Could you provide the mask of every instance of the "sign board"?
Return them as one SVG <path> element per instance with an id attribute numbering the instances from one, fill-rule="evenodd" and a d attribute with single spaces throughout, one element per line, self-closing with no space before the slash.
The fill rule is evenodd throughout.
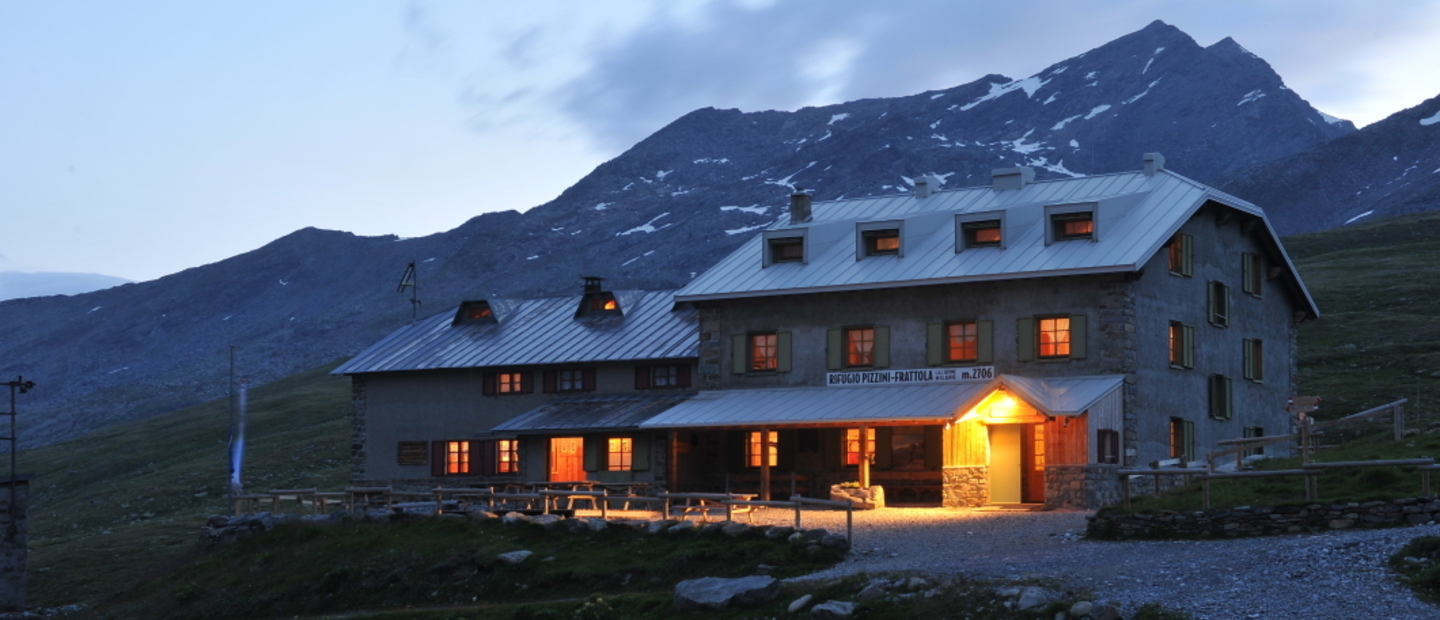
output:
<path id="1" fill-rule="evenodd" d="M 1318 411 L 1322 398 L 1317 396 L 1297 396 L 1291 398 L 1287 405 L 1286 410 L 1292 413 L 1308 413 Z"/>
<path id="2" fill-rule="evenodd" d="M 428 442 L 424 441 L 403 441 L 398 442 L 397 451 L 398 453 L 397 464 L 402 466 L 411 465 L 426 465 L 428 462 Z"/>
<path id="3" fill-rule="evenodd" d="M 826 373 L 826 387 L 851 387 L 885 385 L 902 385 L 988 381 L 995 377 L 994 366 L 982 366 L 978 367 L 856 371 Z"/>

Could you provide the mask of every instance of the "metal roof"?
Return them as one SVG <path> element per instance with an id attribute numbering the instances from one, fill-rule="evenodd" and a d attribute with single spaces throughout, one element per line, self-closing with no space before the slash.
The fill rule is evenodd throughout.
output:
<path id="1" fill-rule="evenodd" d="M 516 300 L 488 299 L 496 320 L 452 325 L 455 309 L 420 320 L 396 331 L 337 368 L 332 374 L 347 374 L 451 368 L 468 368 L 642 360 L 698 358 L 698 319 L 695 309 L 676 305 L 673 291 L 614 291 L 620 312 L 575 316 L 583 296 Z"/>
<path id="2" fill-rule="evenodd" d="M 641 423 L 640 428 L 671 428 L 741 426 L 745 427 L 829 424 L 947 422 L 961 417 L 1002 384 L 1045 415 L 1056 416 L 1080 415 L 1123 384 L 1123 376 L 1096 376 L 1041 379 L 1002 374 L 992 381 L 927 385 L 826 388 L 813 387 L 768 389 L 704 391 Z"/>
<path id="3" fill-rule="evenodd" d="M 491 433 L 544 432 L 573 432 L 638 428 L 640 423 L 690 398 L 694 393 L 669 393 L 661 394 L 590 395 L 561 397 L 509 420 L 493 428 Z"/>
<path id="4" fill-rule="evenodd" d="M 971 383 L 915 386 L 888 386 L 833 388 L 794 388 L 704 391 L 641 424 L 642 428 L 785 425 L 834 423 L 941 422 L 952 419 L 965 412 L 985 394 L 988 383 Z"/>
<path id="5" fill-rule="evenodd" d="M 1052 378 L 1039 379 L 1012 375 L 1001 375 L 996 381 L 1045 414 L 1052 416 L 1076 416 L 1084 413 L 1100 400 L 1123 385 L 1124 377 L 1120 375 L 1107 376 Z"/>
<path id="6" fill-rule="evenodd" d="M 1169 171 L 1161 169 L 1151 176 L 1140 171 L 1033 182 L 1018 190 L 997 191 L 989 186 L 936 192 L 922 199 L 910 194 L 849 199 L 813 204 L 811 221 L 793 224 L 786 217 L 766 231 L 803 230 L 806 237 L 806 262 L 762 264 L 762 236 L 755 237 L 678 291 L 677 300 L 689 301 L 1007 279 L 1138 271 L 1200 207 L 1211 200 L 1263 220 L 1273 249 L 1284 259 L 1301 302 L 1316 317 L 1319 312 L 1261 208 Z M 1096 204 L 1095 240 L 1045 243 L 1045 208 L 1081 204 Z M 1004 212 L 1006 247 L 965 248 L 957 252 L 956 215 Z M 872 256 L 857 260 L 856 225 L 889 220 L 902 220 L 902 256 Z"/>

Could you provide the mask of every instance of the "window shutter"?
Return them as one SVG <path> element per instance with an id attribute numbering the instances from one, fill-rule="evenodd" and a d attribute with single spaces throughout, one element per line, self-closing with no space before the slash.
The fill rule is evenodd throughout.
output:
<path id="1" fill-rule="evenodd" d="M 485 440 L 477 442 L 479 451 L 471 457 L 477 459 L 478 463 L 471 461 L 477 472 L 483 475 L 492 475 L 496 474 L 498 458 L 497 451 L 497 442 L 494 440 Z"/>
<path id="2" fill-rule="evenodd" d="M 1211 418 L 1216 419 L 1222 419 L 1222 415 L 1220 407 L 1219 380 L 1221 375 L 1210 375 L 1208 387 L 1209 401 L 1209 413 Z"/>
<path id="3" fill-rule="evenodd" d="M 557 371 L 552 369 L 543 371 L 543 393 L 556 393 L 558 390 Z"/>
<path id="4" fill-rule="evenodd" d="M 1242 344 L 1243 374 L 1244 379 L 1253 380 L 1255 377 L 1253 351 L 1253 340 L 1249 339 L 1243 339 Z"/>
<path id="5" fill-rule="evenodd" d="M 927 325 L 927 364 L 931 366 L 937 366 L 943 364 L 947 360 L 945 325 L 941 323 L 931 323 Z"/>
<path id="6" fill-rule="evenodd" d="M 431 466 L 431 476 L 436 477 L 443 477 L 446 473 L 446 442 L 442 441 L 433 441 L 431 444 L 431 452 L 430 456 Z"/>
<path id="7" fill-rule="evenodd" d="M 1193 276 L 1193 236 L 1181 232 L 1180 237 L 1182 253 L 1182 262 L 1181 266 L 1183 275 L 1188 277 Z"/>
<path id="8" fill-rule="evenodd" d="M 748 336 L 745 334 L 734 334 L 731 338 L 732 374 L 745 374 L 748 369 Z"/>
<path id="9" fill-rule="evenodd" d="M 830 370 L 839 370 L 843 368 L 844 353 L 843 346 L 843 331 L 837 328 L 827 330 L 827 368 Z"/>
<path id="10" fill-rule="evenodd" d="M 994 359 L 993 346 L 993 321 L 989 320 L 976 320 L 977 332 L 977 357 L 976 362 L 979 364 L 988 364 L 993 363 Z"/>
<path id="11" fill-rule="evenodd" d="M 586 368 L 581 370 L 582 376 L 582 391 L 596 391 L 596 370 L 593 368 Z"/>
<path id="12" fill-rule="evenodd" d="M 1222 394 L 1223 419 L 1230 420 L 1233 416 L 1233 383 L 1231 378 L 1222 376 L 1220 381 Z M 1192 444 L 1193 442 L 1193 434 L 1192 436 Z"/>
<path id="13" fill-rule="evenodd" d="M 634 368 L 635 378 L 635 390 L 643 390 L 651 388 L 651 367 L 646 365 L 638 365 Z"/>
<path id="14" fill-rule="evenodd" d="M 604 462 L 605 456 L 604 452 L 605 448 L 605 442 L 603 437 L 595 435 L 586 435 L 583 440 L 583 469 L 588 472 L 594 472 L 600 470 L 600 464 Z"/>
<path id="15" fill-rule="evenodd" d="M 792 339 L 791 332 L 783 331 L 776 334 L 777 347 L 776 356 L 777 372 L 790 372 L 792 369 L 792 357 L 791 353 Z"/>
<path id="16" fill-rule="evenodd" d="M 676 387 L 681 388 L 689 388 L 692 384 L 692 370 L 689 363 L 681 363 L 676 366 Z"/>
<path id="17" fill-rule="evenodd" d="M 632 471 L 646 471 L 650 469 L 651 437 L 649 434 L 639 434 L 632 437 Z"/>
<path id="18" fill-rule="evenodd" d="M 875 325 L 873 329 L 874 338 L 873 343 L 873 368 L 886 368 L 890 366 L 890 348 L 889 327 L 884 325 Z"/>
<path id="19" fill-rule="evenodd" d="M 1070 315 L 1070 353 L 1069 357 L 1072 359 L 1084 359 L 1087 354 L 1087 317 L 1083 314 Z"/>
<path id="20" fill-rule="evenodd" d="M 1183 441 L 1184 453 L 1183 457 L 1186 462 L 1196 459 L 1195 433 L 1194 422 L 1190 420 L 1183 420 Z"/>
<path id="21" fill-rule="evenodd" d="M 1257 292 L 1254 275 L 1254 260 L 1255 256 L 1250 253 L 1246 252 L 1242 254 L 1242 289 L 1245 293 L 1254 294 Z"/>
<path id="22" fill-rule="evenodd" d="M 531 371 L 524 371 L 520 373 L 521 379 L 521 394 L 532 394 L 534 391 L 534 373 Z"/>
<path id="23" fill-rule="evenodd" d="M 497 394 L 498 390 L 498 377 L 496 372 L 486 372 L 482 374 L 482 394 L 486 396 L 493 396 Z"/>
<path id="24" fill-rule="evenodd" d="M 1035 344 L 1035 326 L 1033 317 L 1018 318 L 1016 324 L 1016 361 L 1032 361 L 1036 355 Z"/>
<path id="25" fill-rule="evenodd" d="M 1185 368 L 1193 368 L 1196 347 L 1194 327 L 1190 325 L 1182 325 L 1181 333 L 1182 335 L 1182 366 Z"/>
<path id="26" fill-rule="evenodd" d="M 875 430 L 876 441 L 874 466 L 879 469 L 889 469 L 893 464 L 893 448 L 892 443 L 893 431 L 893 427 L 877 427 Z"/>
<path id="27" fill-rule="evenodd" d="M 927 469 L 936 470 L 941 470 L 943 466 L 943 433 L 942 426 L 936 425 L 924 427 L 924 438 L 925 462 Z"/>

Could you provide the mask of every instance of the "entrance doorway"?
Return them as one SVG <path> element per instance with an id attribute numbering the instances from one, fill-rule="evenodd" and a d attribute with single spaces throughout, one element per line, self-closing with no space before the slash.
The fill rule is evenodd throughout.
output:
<path id="1" fill-rule="evenodd" d="M 989 470 L 991 504 L 1043 503 L 1045 499 L 1044 477 L 1045 457 L 1043 424 L 999 424 L 989 426 L 990 457 Z"/>
<path id="2" fill-rule="evenodd" d="M 555 482 L 564 481 L 580 481 L 586 479 L 583 463 L 583 439 L 579 437 L 553 437 L 550 443 L 550 462 L 549 481 Z"/>

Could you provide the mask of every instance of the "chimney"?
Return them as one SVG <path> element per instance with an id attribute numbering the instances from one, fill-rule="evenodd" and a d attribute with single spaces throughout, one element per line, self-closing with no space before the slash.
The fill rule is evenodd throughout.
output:
<path id="1" fill-rule="evenodd" d="M 790 212 L 790 222 L 792 224 L 810 221 L 812 214 L 811 209 L 812 197 L 803 190 L 797 190 L 791 195 Z"/>
<path id="2" fill-rule="evenodd" d="M 1143 154 L 1144 167 L 1143 169 L 1145 176 L 1154 176 L 1159 170 L 1164 170 L 1165 158 L 1159 153 L 1152 152 Z"/>
<path id="3" fill-rule="evenodd" d="M 916 199 L 923 199 L 929 197 L 934 190 L 931 186 L 931 178 L 927 175 L 922 175 L 914 179 L 914 195 Z"/>
<path id="4" fill-rule="evenodd" d="M 992 178 L 994 191 L 1017 190 L 1021 189 L 1034 181 L 1034 172 L 1033 168 L 1023 167 L 992 169 Z"/>
<path id="5" fill-rule="evenodd" d="M 584 293 L 588 294 L 593 293 L 598 293 L 603 292 L 603 278 L 592 276 L 584 276 Z"/>

